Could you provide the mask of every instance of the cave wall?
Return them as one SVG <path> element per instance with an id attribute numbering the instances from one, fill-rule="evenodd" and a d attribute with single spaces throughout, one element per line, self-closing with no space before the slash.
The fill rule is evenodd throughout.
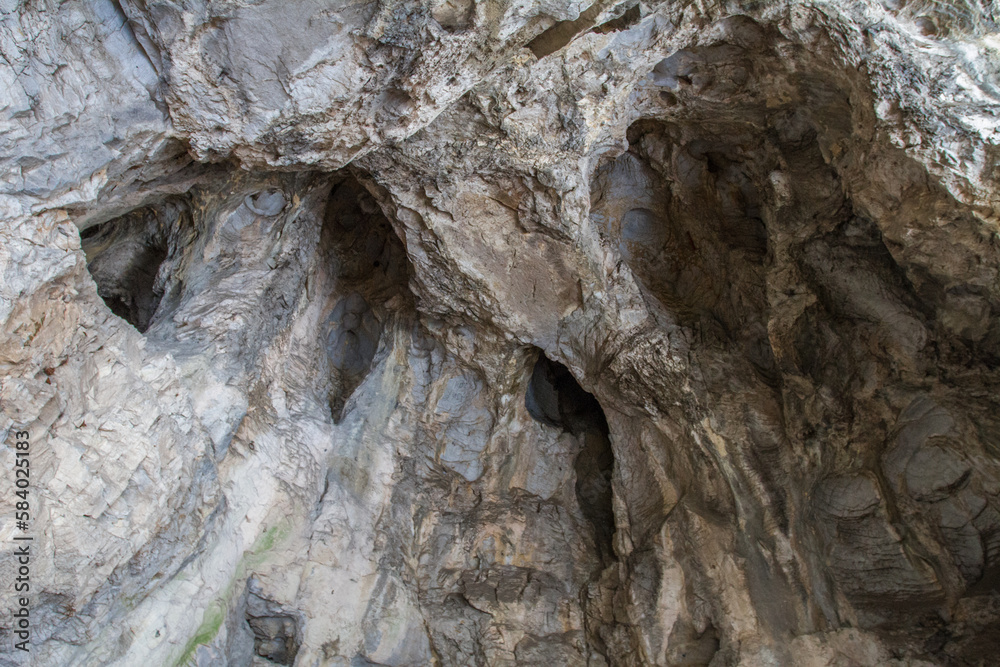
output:
<path id="1" fill-rule="evenodd" d="M 0 422 L 4 479 L 13 480 L 15 431 L 32 433 L 33 636 L 30 656 L 12 648 L 13 600 L 0 606 L 0 665 L 864 665 L 989 664 L 1000 635 L 1000 244 L 998 10 L 987 0 L 648 3 L 290 2 L 50 0 L 0 4 L 3 106 L 0 199 Z M 15 527 L 3 523 L 0 548 L 10 563 Z M 13 570 L 2 569 L 0 590 L 13 590 Z M 14 516 L 10 494 L 0 497 L 0 515 Z"/>

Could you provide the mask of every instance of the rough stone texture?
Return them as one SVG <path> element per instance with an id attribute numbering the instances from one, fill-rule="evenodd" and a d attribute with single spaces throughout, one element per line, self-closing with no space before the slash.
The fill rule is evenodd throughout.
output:
<path id="1" fill-rule="evenodd" d="M 467 665 L 992 665 L 1000 629 L 1000 10 L 989 0 L 674 2 L 407 0 L 361 3 L 207 0 L 0 0 L 0 218 L 0 461 L 7 490 L 0 493 L 0 664 L 264 666 Z M 32 654 L 12 650 L 13 440 L 18 429 L 32 433 Z"/>

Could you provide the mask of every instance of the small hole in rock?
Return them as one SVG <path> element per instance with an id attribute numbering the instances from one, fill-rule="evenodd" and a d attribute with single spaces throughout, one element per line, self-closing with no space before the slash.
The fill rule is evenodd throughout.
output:
<path id="1" fill-rule="evenodd" d="M 254 650 L 257 655 L 279 665 L 292 665 L 298 652 L 298 643 L 296 637 L 297 625 L 296 620 L 289 616 L 268 616 L 254 617 L 248 615 L 247 621 L 254 635 Z"/>
<path id="2" fill-rule="evenodd" d="M 160 206 L 143 208 L 120 217 L 81 231 L 81 244 L 87 258 L 87 267 L 97 285 L 98 293 L 113 313 L 132 324 L 139 331 L 145 333 L 151 324 L 163 296 L 168 276 L 163 267 L 170 253 L 170 238 L 176 231 L 186 210 L 182 202 L 168 202 Z"/>

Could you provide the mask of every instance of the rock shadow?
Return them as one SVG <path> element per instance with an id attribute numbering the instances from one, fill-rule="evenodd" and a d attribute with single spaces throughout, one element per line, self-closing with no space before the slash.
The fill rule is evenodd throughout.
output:
<path id="1" fill-rule="evenodd" d="M 615 560 L 612 542 L 615 528 L 611 484 L 614 462 L 606 417 L 597 399 L 583 389 L 564 365 L 549 359 L 540 351 L 525 394 L 525 406 L 530 415 L 540 423 L 572 433 L 580 442 L 581 448 L 575 462 L 576 478 L 576 494 L 582 513 L 593 527 L 596 546 L 601 563 L 605 567 Z"/>
<path id="2" fill-rule="evenodd" d="M 156 320 L 163 297 L 169 286 L 183 231 L 190 228 L 190 213 L 187 199 L 171 198 L 160 204 L 144 207 L 103 223 L 89 227 L 81 232 L 81 244 L 87 259 L 87 267 L 97 286 L 98 294 L 114 314 L 126 320 L 141 333 L 145 333 Z"/>
<path id="3" fill-rule="evenodd" d="M 341 420 L 347 401 L 369 372 L 388 320 L 393 313 L 413 302 L 408 287 L 410 269 L 404 246 L 376 201 L 353 175 L 345 174 L 333 185 L 326 209 L 319 244 L 320 267 L 329 291 L 329 314 L 325 320 L 322 333 L 331 379 L 329 404 L 335 423 Z"/>

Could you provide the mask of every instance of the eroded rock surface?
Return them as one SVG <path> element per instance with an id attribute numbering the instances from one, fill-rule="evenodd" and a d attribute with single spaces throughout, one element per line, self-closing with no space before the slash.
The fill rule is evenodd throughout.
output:
<path id="1" fill-rule="evenodd" d="M 2 181 L 0 188 L 0 463 L 12 491 L 16 431 L 31 433 L 32 652 L 13 648 L 15 496 L 1 492 L 0 665 L 395 665 L 992 665 L 1000 630 L 1000 13 L 990 1 L 640 2 L 395 1 L 375 3 L 86 0 L 32 2 L 0 1 Z"/>

